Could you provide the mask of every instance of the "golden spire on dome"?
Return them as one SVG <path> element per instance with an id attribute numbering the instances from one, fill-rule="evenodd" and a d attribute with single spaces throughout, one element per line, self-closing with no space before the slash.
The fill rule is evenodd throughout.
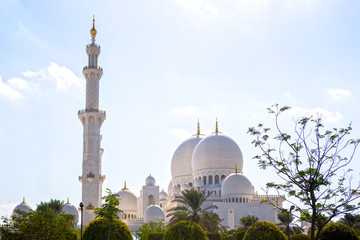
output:
<path id="1" fill-rule="evenodd" d="M 235 164 L 235 173 L 240 173 L 238 171 L 237 164 Z"/>
<path id="2" fill-rule="evenodd" d="M 123 190 L 128 190 L 126 183 L 126 181 L 124 181 L 124 188 L 120 189 Z"/>
<path id="3" fill-rule="evenodd" d="M 25 198 L 24 196 L 23 198 L 23 202 L 21 203 L 25 204 L 26 203 Z"/>
<path id="4" fill-rule="evenodd" d="M 97 34 L 97 30 L 95 28 L 95 18 L 93 14 L 93 26 L 91 30 L 90 31 L 91 35 L 96 35 Z"/>
<path id="5" fill-rule="evenodd" d="M 199 119 L 198 117 L 197 131 L 197 135 L 200 135 L 200 126 Z"/>
<path id="6" fill-rule="evenodd" d="M 67 199 L 67 204 L 70 204 L 69 200 L 69 196 Z"/>
<path id="7" fill-rule="evenodd" d="M 153 200 L 153 205 L 155 205 L 155 200 Z"/>
<path id="8" fill-rule="evenodd" d="M 216 126 L 215 133 L 218 133 L 218 122 L 216 117 Z"/>

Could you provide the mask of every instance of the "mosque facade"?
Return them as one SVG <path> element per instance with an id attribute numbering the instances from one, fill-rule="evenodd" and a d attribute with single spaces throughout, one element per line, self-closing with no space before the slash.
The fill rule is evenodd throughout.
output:
<path id="1" fill-rule="evenodd" d="M 230 137 L 219 131 L 218 125 L 216 121 L 215 132 L 204 136 L 200 131 L 200 123 L 197 127 L 197 133 L 182 142 L 174 152 L 171 162 L 171 178 L 167 191 L 161 191 L 153 176 L 148 175 L 138 197 L 126 185 L 118 192 L 119 198 L 119 208 L 124 212 L 120 214 L 120 219 L 128 224 L 133 233 L 143 224 L 163 220 L 166 224 L 170 219 L 166 217 L 169 210 L 179 204 L 172 200 L 183 191 L 192 188 L 203 190 L 210 195 L 204 204 L 204 207 L 213 205 L 218 207 L 212 210 L 222 219 L 222 225 L 231 229 L 239 227 L 240 218 L 251 214 L 262 220 L 277 223 L 278 208 L 268 203 L 261 203 L 264 197 L 268 197 L 275 204 L 281 207 L 285 197 L 280 195 L 268 196 L 259 195 L 243 171 L 243 155 L 237 143 Z M 102 155 L 104 151 L 101 147 L 102 136 L 100 132 L 101 126 L 106 118 L 106 112 L 99 109 L 99 83 L 104 70 L 98 66 L 98 59 L 101 48 L 95 41 L 96 36 L 95 21 L 93 21 L 93 27 L 91 31 L 91 43 L 86 46 L 86 50 L 88 57 L 88 65 L 83 68 L 83 74 L 86 80 L 86 100 L 85 109 L 79 110 L 78 116 L 83 126 L 83 154 L 82 175 L 78 177 L 82 185 L 82 201 L 84 208 L 83 225 L 86 225 L 95 218 L 94 209 L 101 206 L 102 187 L 105 177 L 101 171 Z M 66 212 L 75 215 L 75 220 L 79 219 L 76 208 L 68 202 L 66 208 Z M 24 201 L 15 208 L 28 211 L 32 208 Z"/>

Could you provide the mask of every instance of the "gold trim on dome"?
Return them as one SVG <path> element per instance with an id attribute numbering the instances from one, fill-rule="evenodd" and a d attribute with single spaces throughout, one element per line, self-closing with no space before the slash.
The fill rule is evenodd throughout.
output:
<path id="1" fill-rule="evenodd" d="M 216 126 L 215 133 L 216 133 L 220 132 L 218 130 L 218 122 L 216 117 Z"/>
<path id="2" fill-rule="evenodd" d="M 198 117 L 197 131 L 197 135 L 200 135 L 200 126 L 199 119 Z"/>
<path id="3" fill-rule="evenodd" d="M 21 203 L 26 204 L 25 197 L 23 197 L 23 202 Z"/>
<path id="4" fill-rule="evenodd" d="M 123 190 L 128 190 L 127 185 L 125 180 L 124 183 L 124 188 L 120 189 Z"/>
<path id="5" fill-rule="evenodd" d="M 237 166 L 237 164 L 235 164 L 235 173 L 239 173 Z"/>

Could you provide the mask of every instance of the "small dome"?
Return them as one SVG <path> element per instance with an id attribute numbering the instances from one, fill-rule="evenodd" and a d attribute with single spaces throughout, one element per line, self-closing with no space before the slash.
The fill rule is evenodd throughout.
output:
<path id="1" fill-rule="evenodd" d="M 194 174 L 199 171 L 207 171 L 212 169 L 217 170 L 223 170 L 230 173 L 229 171 L 233 170 L 236 163 L 240 172 L 242 172 L 243 160 L 242 153 L 238 145 L 234 140 L 227 136 L 219 132 L 215 132 L 201 140 L 198 144 L 194 150 L 192 160 L 192 167 Z"/>
<path id="2" fill-rule="evenodd" d="M 146 178 L 145 183 L 145 185 L 148 186 L 155 186 L 155 178 L 151 176 L 151 174 Z"/>
<path id="3" fill-rule="evenodd" d="M 135 194 L 131 191 L 129 189 L 125 189 L 123 188 L 116 194 L 120 195 L 118 196 L 119 200 L 119 209 L 123 211 L 137 211 L 137 198 Z"/>
<path id="4" fill-rule="evenodd" d="M 77 208 L 70 203 L 68 199 L 68 202 L 64 205 L 63 210 L 65 214 L 69 214 L 74 216 L 74 220 L 72 222 L 73 225 L 76 226 L 77 226 L 77 225 L 79 218 L 79 214 Z"/>
<path id="5" fill-rule="evenodd" d="M 232 197 L 245 197 L 252 198 L 253 192 L 253 187 L 249 179 L 244 175 L 240 173 L 232 173 L 224 180 L 221 188 L 222 196 L 223 198 Z"/>
<path id="6" fill-rule="evenodd" d="M 157 205 L 151 205 L 147 207 L 144 213 L 144 223 L 157 222 L 161 220 L 165 220 L 165 215 L 162 209 Z"/>
<path id="7" fill-rule="evenodd" d="M 192 168 L 192 158 L 193 152 L 197 144 L 200 142 L 203 137 L 203 135 L 197 134 L 182 142 L 175 151 L 172 158 L 171 165 L 171 170 L 172 178 L 182 177 L 185 176 L 192 176 L 193 171 Z"/>
<path id="8" fill-rule="evenodd" d="M 171 181 L 170 180 L 168 187 L 168 194 L 171 195 L 173 194 L 173 185 Z"/>
<path id="9" fill-rule="evenodd" d="M 24 198 L 23 201 L 24 202 L 22 202 L 15 207 L 12 214 L 14 214 L 12 215 L 16 214 L 17 211 L 28 212 L 32 211 L 32 210 L 31 206 L 26 203 Z"/>
<path id="10" fill-rule="evenodd" d="M 166 192 L 163 190 L 159 193 L 159 199 L 162 200 L 167 200 L 168 196 Z"/>

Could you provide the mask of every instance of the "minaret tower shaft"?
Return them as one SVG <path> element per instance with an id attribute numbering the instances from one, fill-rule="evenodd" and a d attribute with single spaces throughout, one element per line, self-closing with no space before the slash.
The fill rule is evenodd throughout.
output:
<path id="1" fill-rule="evenodd" d="M 82 123 L 83 127 L 83 153 L 82 176 L 78 177 L 82 184 L 82 202 L 84 206 L 84 219 L 83 224 L 86 225 L 95 218 L 93 211 L 96 208 L 101 206 L 102 190 L 102 184 L 105 179 L 105 175 L 101 175 L 101 163 L 103 151 L 101 144 L 102 135 L 100 133 L 100 129 L 106 117 L 105 111 L 99 110 L 99 82 L 102 76 L 103 72 L 102 68 L 98 67 L 98 59 L 100 52 L 100 46 L 95 43 L 95 39 L 97 32 L 95 28 L 95 19 L 93 19 L 93 27 L 90 32 L 92 38 L 91 43 L 86 46 L 86 50 L 88 57 L 88 66 L 83 68 L 83 74 L 86 80 L 86 102 L 85 109 L 79 110 L 78 117 Z"/>

